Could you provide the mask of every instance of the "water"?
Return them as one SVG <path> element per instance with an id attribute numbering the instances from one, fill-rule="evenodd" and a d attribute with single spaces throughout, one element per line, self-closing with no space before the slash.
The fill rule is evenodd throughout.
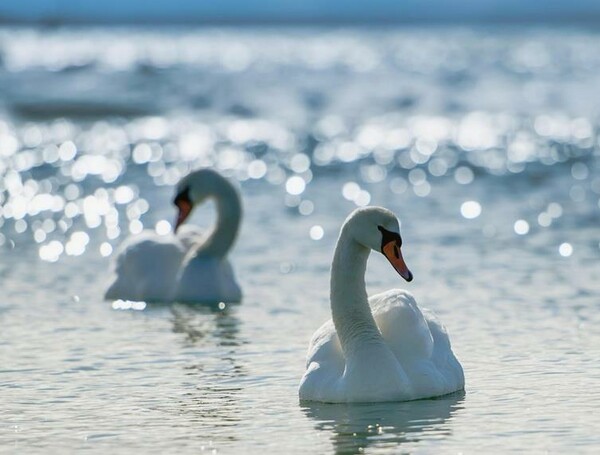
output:
<path id="1" fill-rule="evenodd" d="M 0 126 L 2 301 L 0 442 L 4 452 L 105 451 L 261 453 L 358 453 L 513 451 L 595 453 L 600 442 L 598 434 L 600 317 L 598 312 L 600 191 L 597 93 L 600 83 L 599 33 L 572 29 L 328 29 L 4 29 L 0 33 Z M 414 293 L 421 306 L 433 308 L 448 327 L 455 352 L 465 368 L 467 392 L 435 400 L 355 406 L 297 403 L 297 388 L 310 335 L 328 318 L 328 270 L 339 226 L 354 207 L 367 204 L 384 205 L 397 213 L 402 221 L 405 259 L 416 277 L 412 284 L 402 282 L 381 256 L 372 255 L 366 279 L 370 293 L 401 286 Z M 210 164 L 240 182 L 246 211 L 241 236 L 231 256 L 245 295 L 242 304 L 210 307 L 151 305 L 125 309 L 102 300 L 113 250 L 126 236 L 143 228 L 168 230 L 173 220 L 172 185 L 191 168 Z M 192 221 L 208 227 L 214 216 L 211 204 L 198 210 Z"/>

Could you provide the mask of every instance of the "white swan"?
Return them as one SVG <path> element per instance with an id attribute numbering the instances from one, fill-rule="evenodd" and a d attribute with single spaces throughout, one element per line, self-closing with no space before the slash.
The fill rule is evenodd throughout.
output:
<path id="1" fill-rule="evenodd" d="M 114 267 L 115 279 L 106 292 L 105 298 L 141 301 L 182 302 L 237 302 L 241 300 L 241 291 L 236 281 L 233 270 L 226 256 L 237 236 L 242 214 L 240 196 L 234 186 L 220 174 L 209 169 L 201 169 L 189 174 L 178 183 L 174 203 L 179 211 L 175 226 L 175 234 L 159 236 L 152 231 L 145 231 L 126 240 L 120 248 Z M 197 227 L 182 226 L 194 206 L 210 198 L 215 198 L 218 215 L 216 225 L 212 232 L 205 236 Z"/>
<path id="2" fill-rule="evenodd" d="M 446 330 L 430 311 L 420 311 L 411 293 L 395 289 L 367 298 L 364 278 L 367 260 L 371 250 L 381 251 L 400 275 L 409 282 L 413 277 L 402 258 L 398 219 L 389 210 L 377 207 L 368 207 L 355 210 L 344 223 L 336 247 L 331 269 L 331 286 L 330 295 L 332 318 L 315 332 L 309 346 L 306 371 L 301 381 L 299 392 L 300 399 L 325 402 L 362 402 L 405 401 L 444 395 L 464 388 L 464 376 L 462 368 L 452 351 Z"/>

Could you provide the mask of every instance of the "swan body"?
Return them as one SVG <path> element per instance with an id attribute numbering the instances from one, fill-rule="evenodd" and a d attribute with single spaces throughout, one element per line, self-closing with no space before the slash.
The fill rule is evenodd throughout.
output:
<path id="1" fill-rule="evenodd" d="M 241 300 L 241 291 L 230 263 L 227 258 L 227 254 L 235 240 L 241 219 L 241 202 L 236 189 L 221 175 L 208 169 L 202 169 L 187 176 L 178 184 L 175 202 L 179 209 L 176 233 L 158 235 L 152 231 L 145 231 L 126 240 L 119 249 L 114 266 L 114 280 L 106 292 L 105 298 L 141 301 L 178 302 L 237 302 Z M 214 231 L 206 233 L 194 226 L 182 225 L 194 206 L 208 198 L 215 198 L 218 214 L 218 219 Z"/>
<path id="2" fill-rule="evenodd" d="M 364 279 L 367 259 L 371 249 L 382 251 L 396 270 L 408 281 L 413 279 L 400 253 L 401 240 L 397 218 L 390 211 L 376 207 L 368 207 L 354 211 L 346 221 L 340 233 L 332 265 L 331 280 L 331 299 L 332 317 L 314 333 L 309 346 L 306 369 L 300 385 L 299 394 L 301 400 L 328 402 L 363 402 L 406 401 L 443 395 L 464 389 L 464 376 L 462 368 L 452 351 L 446 330 L 431 311 L 419 309 L 413 296 L 405 290 L 394 289 L 367 298 Z"/>

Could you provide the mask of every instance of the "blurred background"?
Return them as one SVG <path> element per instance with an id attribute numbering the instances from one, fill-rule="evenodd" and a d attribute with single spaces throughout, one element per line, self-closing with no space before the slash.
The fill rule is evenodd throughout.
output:
<path id="1" fill-rule="evenodd" d="M 157 0 L 150 3 L 142 0 L 109 0 L 100 4 L 89 0 L 72 1 L 62 0 L 24 0 L 5 2 L 0 8 L 1 17 L 7 21 L 61 23 L 143 23 L 148 21 L 155 23 L 213 23 L 217 22 L 248 23 L 332 23 L 349 22 L 362 23 L 371 21 L 395 23 L 420 22 L 426 23 L 433 22 L 455 23 L 460 22 L 503 22 L 508 21 L 520 23 L 543 22 L 595 22 L 600 15 L 600 6 L 595 0 L 575 0 L 570 2 L 563 0 L 534 0 L 527 2 L 515 0 L 460 0 L 452 3 L 442 0 L 430 0 L 426 1 L 408 0 L 401 2 L 390 0 L 379 0 L 351 3 L 335 0 L 297 2 L 288 0 L 277 2 L 262 0 L 247 2 L 236 0 L 226 0 L 218 2 L 186 0 Z"/>
<path id="2" fill-rule="evenodd" d="M 163 0 L 79 1 L 24 0 L 0 2 L 0 274 L 5 295 L 0 304 L 3 402 L 1 438 L 13 448 L 172 451 L 326 453 L 570 450 L 592 453 L 600 442 L 592 417 L 600 402 L 598 283 L 600 279 L 600 176 L 599 171 L 600 3 L 591 0 L 473 1 L 270 2 Z M 383 259 L 373 254 L 366 279 L 370 293 L 404 286 L 444 321 L 467 378 L 467 395 L 421 402 L 357 407 L 297 404 L 297 388 L 310 335 L 328 318 L 328 268 L 339 228 L 351 209 L 370 204 L 387 206 L 401 218 L 405 257 L 416 278 L 411 284 L 401 282 Z M 246 209 L 241 235 L 230 257 L 244 292 L 243 304 L 214 308 L 103 301 L 111 260 L 123 239 L 148 228 L 163 236 L 171 231 L 173 185 L 193 168 L 211 166 L 240 184 Z M 214 206 L 198 208 L 192 221 L 208 228 L 214 219 Z"/>

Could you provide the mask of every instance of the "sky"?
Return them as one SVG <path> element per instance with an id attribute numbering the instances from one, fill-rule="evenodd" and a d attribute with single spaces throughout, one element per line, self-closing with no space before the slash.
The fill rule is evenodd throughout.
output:
<path id="1" fill-rule="evenodd" d="M 418 21 L 494 21 L 503 20 L 528 22 L 594 20 L 600 21 L 600 0 L 362 0 L 358 1 L 346 0 L 100 0 L 0 0 L 0 19 L 6 21 L 38 22 L 43 21 L 74 22 L 230 22 L 282 21 L 321 22 L 350 21 L 354 22 L 383 20 L 403 22 Z"/>

